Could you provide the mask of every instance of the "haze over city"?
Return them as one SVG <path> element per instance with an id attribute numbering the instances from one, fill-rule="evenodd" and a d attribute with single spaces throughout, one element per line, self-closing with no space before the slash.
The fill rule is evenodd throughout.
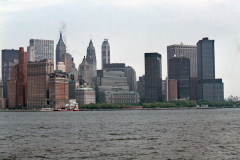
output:
<path id="1" fill-rule="evenodd" d="M 198 0 L 194 1 L 186 0 L 181 1 L 173 0 L 107 0 L 94 0 L 90 1 L 84 0 L 50 0 L 52 1 L 40 0 L 33 1 L 27 0 L 18 1 L 10 0 L 0 0 L 0 32 L 1 36 L 0 43 L 0 49 L 18 49 L 20 46 L 27 47 L 31 38 L 38 39 L 45 39 L 54 40 L 54 45 L 56 45 L 59 38 L 59 31 L 63 32 L 65 42 L 67 46 L 67 51 L 74 57 L 77 67 L 81 62 L 87 51 L 87 47 L 91 38 L 96 51 L 97 61 L 97 68 L 101 69 L 101 45 L 104 38 L 108 38 L 111 48 L 111 62 L 121 62 L 131 66 L 136 70 L 137 77 L 144 74 L 144 52 L 157 52 L 161 54 L 163 66 L 162 71 L 164 80 L 167 75 L 167 46 L 174 44 L 195 44 L 204 37 L 215 40 L 215 57 L 216 77 L 224 80 L 225 99 L 230 95 L 240 96 L 240 86 L 238 83 L 240 77 L 238 73 L 239 65 L 240 42 L 239 37 L 240 19 L 240 2 L 236 0 Z"/>

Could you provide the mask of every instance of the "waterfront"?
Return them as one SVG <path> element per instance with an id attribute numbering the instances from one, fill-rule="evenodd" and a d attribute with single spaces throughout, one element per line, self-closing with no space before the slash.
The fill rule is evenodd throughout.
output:
<path id="1" fill-rule="evenodd" d="M 0 112 L 0 159 L 99 159 L 199 159 L 238 159 L 240 147 L 240 108 L 227 108 L 225 109 L 209 109 L 169 110 L 147 110 L 125 111 L 99 111 L 67 112 Z"/>

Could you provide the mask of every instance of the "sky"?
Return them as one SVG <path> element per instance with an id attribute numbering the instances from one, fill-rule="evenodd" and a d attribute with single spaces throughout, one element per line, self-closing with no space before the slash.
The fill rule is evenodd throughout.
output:
<path id="1" fill-rule="evenodd" d="M 144 53 L 149 52 L 159 52 L 162 56 L 162 76 L 164 80 L 167 75 L 167 46 L 180 43 L 194 45 L 204 37 L 215 40 L 215 68 L 216 78 L 222 78 L 224 83 L 225 98 L 231 95 L 236 96 L 240 96 L 240 55 L 240 0 L 0 0 L 0 49 L 17 49 L 21 47 L 27 48 L 30 39 L 43 39 L 54 40 L 54 44 L 57 44 L 59 37 L 59 32 L 62 31 L 67 48 L 67 52 L 73 55 L 77 68 L 86 54 L 90 39 L 92 39 L 96 51 L 97 61 L 97 68 L 101 70 L 101 44 L 106 37 L 109 42 L 111 50 L 111 63 L 125 63 L 135 69 L 138 77 L 144 74 Z"/>

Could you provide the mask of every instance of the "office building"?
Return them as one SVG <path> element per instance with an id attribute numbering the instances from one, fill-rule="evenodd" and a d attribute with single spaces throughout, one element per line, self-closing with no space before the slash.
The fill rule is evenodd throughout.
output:
<path id="1" fill-rule="evenodd" d="M 145 102 L 158 102 L 162 101 L 162 66 L 161 55 L 157 53 L 145 53 Z"/>
<path id="2" fill-rule="evenodd" d="M 97 73 L 97 100 L 98 102 L 113 103 L 132 103 L 139 102 L 139 97 L 138 93 L 133 91 L 129 91 L 129 86 L 127 81 L 127 77 L 125 75 L 125 64 L 123 63 L 115 63 L 111 64 L 105 64 L 103 70 L 98 70 Z"/>
<path id="3" fill-rule="evenodd" d="M 197 46 L 195 45 L 185 45 L 183 43 L 179 44 L 178 44 L 167 46 L 167 65 L 169 69 L 169 59 L 174 57 L 183 58 L 181 57 L 188 58 L 189 58 L 190 62 L 190 99 L 192 100 L 196 100 L 197 94 L 197 86 L 196 88 L 197 80 Z"/>
<path id="4" fill-rule="evenodd" d="M 60 71 L 56 71 L 56 72 L 51 74 L 50 76 L 49 89 L 49 98 L 50 106 L 55 108 L 59 108 L 64 106 L 68 103 L 69 99 L 69 81 L 68 74 Z"/>
<path id="5" fill-rule="evenodd" d="M 136 73 L 134 69 L 130 66 L 126 66 L 125 69 L 125 77 L 127 77 L 127 81 L 129 88 L 130 91 L 136 91 L 137 86 L 136 83 Z"/>
<path id="6" fill-rule="evenodd" d="M 69 81 L 69 99 L 76 99 L 76 95 L 75 97 L 76 91 L 76 82 L 74 74 L 70 74 Z"/>
<path id="7" fill-rule="evenodd" d="M 24 52 L 24 48 L 22 47 L 20 47 L 19 50 L 19 62 L 17 71 L 17 75 L 16 88 L 17 94 L 16 92 L 17 97 L 16 101 L 18 108 L 23 108 L 27 107 L 27 71 L 28 57 L 28 53 L 26 52 Z"/>
<path id="8" fill-rule="evenodd" d="M 178 99 L 182 99 L 189 100 L 190 98 L 190 60 L 187 58 L 181 57 L 183 58 L 172 57 L 174 58 L 170 58 L 169 61 L 168 77 L 169 79 L 173 79 L 177 80 L 177 97 Z"/>
<path id="9" fill-rule="evenodd" d="M 46 59 L 51 59 L 54 63 L 54 41 L 52 40 L 33 39 L 30 39 L 30 46 L 33 46 L 34 48 L 35 57 L 35 61 L 40 61 Z"/>
<path id="10" fill-rule="evenodd" d="M 92 78 L 97 76 L 96 60 L 95 48 L 94 48 L 92 40 L 90 40 L 89 45 L 87 49 L 86 61 L 88 62 L 89 66 L 89 68 L 90 74 Z"/>
<path id="11" fill-rule="evenodd" d="M 81 106 L 87 104 L 95 104 L 96 102 L 95 90 L 92 88 L 84 87 L 80 87 L 76 89 L 76 100 L 79 106 Z"/>
<path id="12" fill-rule="evenodd" d="M 144 101 L 145 93 L 145 75 L 139 77 L 139 81 L 137 83 L 137 92 L 138 92 L 140 97 L 140 101 Z"/>
<path id="13" fill-rule="evenodd" d="M 34 46 L 29 46 L 27 47 L 28 57 L 28 61 L 30 62 L 34 62 L 35 60 L 35 50 Z"/>
<path id="14" fill-rule="evenodd" d="M 110 46 L 108 40 L 109 39 L 104 39 L 103 43 L 102 44 L 102 67 L 103 69 L 105 64 L 109 64 L 110 62 Z"/>
<path id="15" fill-rule="evenodd" d="M 28 98 L 27 103 L 29 109 L 39 109 L 49 107 L 49 84 L 50 74 L 54 73 L 54 64 L 52 60 L 41 60 L 43 61 L 28 63 L 27 70 L 28 83 L 27 84 L 27 94 Z"/>
<path id="16" fill-rule="evenodd" d="M 178 98 L 178 91 L 177 80 L 175 79 L 167 79 L 167 93 L 168 91 L 167 96 L 167 101 L 171 101 L 179 99 Z"/>
<path id="17" fill-rule="evenodd" d="M 10 77 L 8 81 L 8 107 L 10 109 L 15 109 L 17 106 L 16 100 L 17 98 L 17 94 L 16 96 L 17 90 L 16 91 L 17 87 L 17 76 L 18 64 L 13 66 L 12 66 L 10 74 Z"/>
<path id="18" fill-rule="evenodd" d="M 201 100 L 218 101 L 223 101 L 224 99 L 224 95 L 222 79 L 215 79 L 215 57 L 214 44 L 214 40 L 210 40 L 207 38 L 203 38 L 203 39 L 198 41 L 197 46 L 197 69 L 198 73 L 197 75 L 198 80 L 197 99 Z"/>
<path id="19" fill-rule="evenodd" d="M 9 49 L 5 49 L 3 50 L 2 51 L 2 73 L 3 89 L 3 98 L 8 98 L 8 80 L 10 80 L 10 76 L 12 67 L 17 64 L 18 64 L 18 54 L 19 50 Z"/>

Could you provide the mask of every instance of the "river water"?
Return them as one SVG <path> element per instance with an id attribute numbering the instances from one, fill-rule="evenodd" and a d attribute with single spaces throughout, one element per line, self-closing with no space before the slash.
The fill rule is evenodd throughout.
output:
<path id="1" fill-rule="evenodd" d="M 188 110 L 164 110 L 108 111 L 61 112 L 0 112 L 0 159 L 125 159 L 144 159 L 142 160 L 154 159 L 239 159 L 240 155 L 240 109 L 190 109 Z"/>

